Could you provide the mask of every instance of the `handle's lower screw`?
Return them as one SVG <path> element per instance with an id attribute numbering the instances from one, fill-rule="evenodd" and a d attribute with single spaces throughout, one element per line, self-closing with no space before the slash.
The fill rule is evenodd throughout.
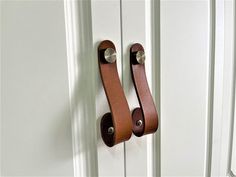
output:
<path id="1" fill-rule="evenodd" d="M 137 126 L 142 126 L 143 123 L 142 120 L 138 120 L 136 123 Z"/>
<path id="2" fill-rule="evenodd" d="M 114 128 L 113 127 L 109 127 L 108 130 L 108 134 L 110 134 L 110 135 L 114 133 Z"/>

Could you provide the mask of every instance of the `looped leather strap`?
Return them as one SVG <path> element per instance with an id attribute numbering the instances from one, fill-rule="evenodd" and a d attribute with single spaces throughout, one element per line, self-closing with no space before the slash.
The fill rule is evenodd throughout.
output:
<path id="1" fill-rule="evenodd" d="M 114 44 L 110 41 L 106 40 L 106 41 L 101 42 L 98 48 L 98 62 L 100 70 L 100 73 L 104 88 L 111 112 L 106 114 L 102 117 L 101 124 L 101 134 L 104 141 L 106 145 L 111 147 L 116 144 L 127 140 L 131 138 L 132 132 L 132 121 L 129 108 L 119 78 L 119 74 L 118 76 L 116 61 L 111 60 L 110 64 L 105 58 L 105 52 L 109 47 L 112 51 L 116 51 Z"/>
<path id="2" fill-rule="evenodd" d="M 158 115 L 155 106 L 148 84 L 145 72 L 145 67 L 144 63 L 140 64 L 137 60 L 139 59 L 137 55 L 137 52 L 144 54 L 144 49 L 141 44 L 136 43 L 131 46 L 130 51 L 130 62 L 132 77 L 139 102 L 140 106 L 140 108 L 135 108 L 132 114 L 133 127 L 133 131 L 136 136 L 141 136 L 145 134 L 153 133 L 157 130 L 158 126 Z"/>

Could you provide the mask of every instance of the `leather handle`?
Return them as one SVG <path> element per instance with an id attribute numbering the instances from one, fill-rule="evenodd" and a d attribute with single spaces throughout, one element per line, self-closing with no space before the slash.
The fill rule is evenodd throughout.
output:
<path id="1" fill-rule="evenodd" d="M 100 126 L 102 138 L 106 145 L 110 147 L 114 145 L 127 140 L 131 138 L 132 132 L 132 121 L 129 108 L 119 77 L 117 69 L 116 60 L 116 50 L 114 44 L 110 41 L 106 40 L 102 41 L 98 47 L 98 62 L 100 70 L 100 73 L 103 85 L 109 105 L 111 112 L 105 114 L 102 118 Z"/>
<path id="2" fill-rule="evenodd" d="M 158 115 L 155 106 L 148 84 L 145 72 L 145 67 L 144 63 L 145 59 L 145 55 L 143 46 L 140 44 L 136 43 L 131 46 L 130 51 L 130 62 L 132 77 L 139 102 L 140 106 L 140 108 L 135 108 L 133 112 L 132 113 L 133 129 L 133 133 L 137 136 L 141 136 L 145 134 L 153 133 L 157 130 L 158 126 Z"/>

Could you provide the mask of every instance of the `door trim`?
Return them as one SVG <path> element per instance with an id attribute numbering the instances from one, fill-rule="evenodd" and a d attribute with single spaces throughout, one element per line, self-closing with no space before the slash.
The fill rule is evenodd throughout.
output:
<path id="1" fill-rule="evenodd" d="M 93 54 L 90 50 L 93 50 L 92 31 L 91 4 L 91 0 L 83 1 L 78 1 L 64 0 L 64 7 L 65 19 L 66 33 L 67 53 L 69 85 L 70 105 L 72 132 L 73 151 L 74 169 L 74 176 L 78 177 L 91 176 L 98 176 L 97 151 L 96 118 L 95 74 L 95 64 Z M 85 77 L 90 82 L 85 82 Z"/>
<path id="2" fill-rule="evenodd" d="M 160 146 L 161 140 L 161 54 L 160 56 L 161 48 L 161 40 L 160 36 L 161 32 L 160 30 L 161 25 L 160 16 L 161 4 L 160 0 L 153 0 L 149 1 L 146 1 L 145 5 L 146 19 L 145 18 L 146 24 L 146 49 L 147 57 L 152 59 L 151 61 L 152 71 L 151 76 L 152 74 L 151 82 L 152 80 L 151 90 L 156 107 L 158 114 L 159 121 L 159 125 L 158 129 L 156 133 L 147 137 L 147 174 L 148 177 L 161 177 L 161 144 Z"/>
<path id="3" fill-rule="evenodd" d="M 236 176 L 231 170 L 228 175 L 230 177 L 236 177 Z"/>

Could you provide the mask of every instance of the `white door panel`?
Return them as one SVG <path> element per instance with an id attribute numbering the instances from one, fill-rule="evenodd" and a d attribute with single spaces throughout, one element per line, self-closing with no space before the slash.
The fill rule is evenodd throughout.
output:
<path id="1" fill-rule="evenodd" d="M 124 89 L 126 96 L 131 112 L 137 107 L 140 107 L 135 90 L 131 76 L 130 63 L 130 49 L 131 45 L 135 43 L 139 43 L 143 45 L 145 51 L 147 50 L 146 45 L 145 36 L 146 38 L 145 23 L 145 1 L 139 0 L 133 1 L 129 1 L 123 0 L 122 3 L 122 37 L 123 65 L 123 77 L 122 77 L 124 85 Z M 126 153 L 126 176 L 147 176 L 147 136 L 137 137 L 134 134 L 129 141 L 125 143 Z M 151 71 L 151 67 L 146 62 L 150 63 L 151 59 L 147 57 L 145 63 L 146 71 Z M 150 75 L 147 76 L 150 82 Z"/>
<path id="2" fill-rule="evenodd" d="M 233 173 L 236 174 L 236 121 L 234 121 L 234 129 L 233 142 L 233 146 L 232 150 L 233 148 L 232 159 L 232 167 L 231 168 Z"/>
<path id="3" fill-rule="evenodd" d="M 63 1 L 1 1 L 1 84 L 1 161 L 0 165 L 1 171 L 1 175 L 6 176 L 73 176 L 73 161 L 71 127 L 69 105 L 66 47 L 63 6 Z"/>
<path id="4" fill-rule="evenodd" d="M 75 139 L 74 145 L 75 153 L 75 171 L 77 176 L 124 176 L 124 147 L 123 143 L 117 145 L 111 148 L 106 146 L 103 141 L 100 134 L 100 121 L 103 115 L 110 111 L 102 83 L 99 71 L 97 53 L 97 48 L 100 42 L 104 40 L 110 40 L 115 44 L 117 52 L 117 65 L 119 74 L 121 74 L 121 42 L 120 11 L 120 3 L 118 0 L 106 1 L 95 0 L 89 1 L 69 1 L 65 1 L 65 12 L 66 16 L 65 20 L 67 27 L 67 46 L 70 70 L 72 71 L 70 77 L 72 111 L 73 109 L 72 119 L 75 123 L 73 131 Z"/>
<path id="5" fill-rule="evenodd" d="M 220 142 L 214 141 L 213 145 L 217 146 L 220 144 L 221 151 L 220 155 L 218 152 L 218 159 L 220 159 L 220 163 L 217 169 L 220 169 L 220 175 L 223 176 L 227 175 L 230 176 L 235 176 L 236 169 L 235 166 L 235 158 L 236 160 L 235 151 L 235 119 L 235 74 L 236 70 L 235 59 L 235 1 L 231 0 L 226 0 L 228 1 L 224 1 L 224 56 L 224 68 L 223 72 L 224 76 L 223 91 L 223 115 L 221 119 L 220 125 L 213 131 L 221 133 L 221 137 L 217 139 L 221 139 Z M 214 169 L 214 164 L 218 164 L 215 159 L 213 162 L 213 167 Z"/>
<path id="6" fill-rule="evenodd" d="M 116 48 L 117 52 L 117 64 L 118 72 L 121 76 L 121 38 L 120 15 L 120 0 L 104 1 L 96 0 L 92 0 L 92 23 L 93 35 L 94 57 L 94 62 L 96 62 L 96 110 L 97 126 L 98 142 L 97 146 L 98 154 L 98 168 L 99 176 L 124 176 L 125 171 L 124 170 L 124 144 L 122 143 L 118 144 L 111 148 L 106 146 L 103 141 L 100 134 L 100 121 L 102 117 L 105 113 L 110 112 L 107 100 L 102 83 L 97 62 L 97 48 L 100 42 L 104 40 L 111 40 L 114 44 Z"/>
<path id="7" fill-rule="evenodd" d="M 233 2 L 229 1 L 228 4 L 231 2 L 231 6 L 232 4 L 233 8 L 230 8 L 231 11 L 233 9 L 233 13 L 231 13 L 231 16 L 230 21 L 232 26 L 227 26 L 232 28 L 229 28 L 234 32 L 232 36 L 234 36 L 233 40 L 233 44 L 231 40 L 229 40 L 231 43 L 231 51 L 234 55 L 230 59 L 234 58 L 233 59 L 233 65 L 235 67 L 230 67 L 234 69 L 234 71 L 231 77 L 234 79 L 234 82 L 231 83 L 234 84 L 235 84 L 236 76 L 236 48 L 235 50 L 236 44 L 236 15 L 236 4 L 234 0 Z M 234 114 L 231 121 L 234 125 L 230 126 L 232 127 L 231 131 L 232 135 L 233 136 L 229 138 L 232 138 L 232 148 L 231 146 L 232 153 L 230 159 L 231 157 L 231 167 L 230 167 L 232 172 L 235 177 L 236 175 L 236 117 L 236 105 L 235 92 L 236 92 L 235 88 L 236 86 L 234 85 L 233 85 L 234 91 Z M 231 27 L 234 25 L 234 28 Z M 232 52 L 232 48 L 233 48 L 233 52 Z M 227 8 L 229 9 L 229 7 Z"/>
<path id="8" fill-rule="evenodd" d="M 161 164 L 162 176 L 204 176 L 206 126 L 207 118 L 207 90 L 208 66 L 209 56 L 208 52 L 209 48 L 208 45 L 209 41 L 208 30 L 209 25 L 208 16 L 208 1 L 162 1 L 161 4 Z"/>
<path id="9" fill-rule="evenodd" d="M 230 141 L 231 141 L 233 142 L 229 144 L 233 147 L 230 147 L 230 148 L 232 152 L 230 152 L 231 157 L 228 157 L 231 159 L 228 159 L 232 162 L 230 164 L 232 165 L 229 167 L 231 171 L 231 174 L 232 172 L 235 176 L 236 174 L 236 123 L 235 119 L 236 111 L 236 105 L 234 105 L 234 113 L 234 117 L 232 117 L 232 119 L 231 123 L 235 124 L 233 125 L 232 126 L 232 130 L 231 128 L 232 133 L 230 137 Z M 236 98 L 234 101 L 234 104 L 236 103 Z"/>
<path id="10" fill-rule="evenodd" d="M 211 166 L 212 176 L 225 176 L 231 174 L 231 155 L 233 159 L 233 157 L 231 152 L 232 148 L 231 139 L 232 141 L 231 133 L 232 121 L 234 114 L 234 84 L 235 73 L 234 60 L 234 9 L 233 0 L 229 0 L 225 1 L 218 0 L 216 6 L 216 20 L 218 21 L 216 24 L 216 62 L 215 80 L 218 80 L 215 86 L 216 90 L 220 88 L 219 77 L 221 75 L 223 75 L 223 92 L 222 97 L 220 102 L 219 97 L 219 93 L 214 95 L 219 99 L 215 99 L 215 102 L 219 107 L 215 110 L 219 112 L 214 116 L 213 127 L 212 164 Z M 219 56 L 219 51 L 223 52 Z M 223 67 L 223 71 L 219 69 Z M 220 111 L 222 111 L 220 116 L 219 113 Z M 222 38 L 222 32 L 223 34 L 223 41 Z M 223 20 L 223 25 L 221 24 Z"/>

